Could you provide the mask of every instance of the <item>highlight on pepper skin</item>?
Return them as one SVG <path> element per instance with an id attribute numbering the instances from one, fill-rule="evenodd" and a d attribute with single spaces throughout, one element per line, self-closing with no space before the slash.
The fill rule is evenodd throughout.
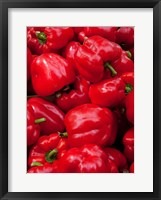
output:
<path id="1" fill-rule="evenodd" d="M 26 144 L 27 152 L 27 173 L 134 173 L 134 69 L 134 27 L 40 27 L 27 27 L 26 34 L 27 42 L 26 46 L 27 68 L 27 120 Z"/>

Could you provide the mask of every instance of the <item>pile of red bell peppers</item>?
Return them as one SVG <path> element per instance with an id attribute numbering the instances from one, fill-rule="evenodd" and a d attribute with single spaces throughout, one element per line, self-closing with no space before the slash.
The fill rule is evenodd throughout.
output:
<path id="1" fill-rule="evenodd" d="M 27 30 L 27 173 L 134 173 L 134 27 L 28 27 Z"/>

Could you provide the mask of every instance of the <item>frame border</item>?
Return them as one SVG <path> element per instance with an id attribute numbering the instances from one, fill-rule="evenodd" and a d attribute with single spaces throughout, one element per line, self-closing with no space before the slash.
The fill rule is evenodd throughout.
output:
<path id="1" fill-rule="evenodd" d="M 54 199 L 65 200 L 73 198 L 79 200 L 83 199 L 85 200 L 91 198 L 96 200 L 105 198 L 108 199 L 114 199 L 116 200 L 124 198 L 133 199 L 141 199 L 145 198 L 158 200 L 161 199 L 161 135 L 158 134 L 161 132 L 161 125 L 159 124 L 161 111 L 161 103 L 159 104 L 161 100 L 161 54 L 161 0 L 115 0 L 86 0 L 46 0 L 0 0 L 0 28 L 1 26 L 0 35 L 0 44 L 2 44 L 0 50 L 0 112 L 0 180 L 0 199 L 6 200 L 7 199 L 31 199 Z M 153 131 L 154 135 L 153 146 L 153 181 L 154 185 L 153 188 L 153 192 L 119 192 L 115 193 L 111 192 L 94 192 L 96 193 L 88 192 L 83 192 L 79 193 L 73 192 L 65 192 L 61 193 L 57 192 L 49 192 L 51 193 L 43 192 L 40 193 L 36 192 L 8 192 L 8 8 L 52 8 L 106 8 L 104 7 L 112 8 L 153 8 L 153 67 L 153 110 L 154 115 L 153 122 Z"/>

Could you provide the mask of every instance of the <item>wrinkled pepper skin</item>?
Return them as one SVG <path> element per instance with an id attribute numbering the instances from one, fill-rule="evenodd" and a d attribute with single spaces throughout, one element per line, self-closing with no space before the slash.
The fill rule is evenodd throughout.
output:
<path id="1" fill-rule="evenodd" d="M 66 112 L 73 108 L 82 104 L 89 103 L 90 101 L 88 94 L 90 84 L 91 83 L 80 76 L 78 76 L 77 75 L 76 80 L 73 85 L 73 89 L 70 90 L 70 89 L 64 92 L 63 91 L 58 93 L 57 92 L 56 98 L 57 96 L 56 101 L 57 105 L 65 112 Z"/>
<path id="2" fill-rule="evenodd" d="M 98 105 L 98 106 L 107 107 L 114 107 L 121 103 L 122 101 L 125 97 L 125 85 L 122 79 L 120 78 L 112 78 L 114 79 L 110 79 L 104 80 L 98 83 L 91 85 L 89 91 L 89 96 L 91 100 L 92 103 Z"/>
<path id="3" fill-rule="evenodd" d="M 64 47 L 74 36 L 74 33 L 72 28 L 66 27 L 45 27 L 44 29 L 42 28 L 32 28 L 28 29 L 27 34 L 27 46 L 29 47 L 33 54 L 35 54 L 39 55 L 44 53 L 55 52 L 60 49 Z"/>
<path id="4" fill-rule="evenodd" d="M 130 92 L 126 97 L 125 102 L 126 114 L 128 121 L 132 123 L 133 125 L 134 123 L 134 90 Z"/>
<path id="5" fill-rule="evenodd" d="M 134 128 L 132 128 L 128 130 L 125 134 L 123 138 L 124 152 L 124 154 L 129 162 L 132 163 L 134 160 Z"/>
<path id="6" fill-rule="evenodd" d="M 110 147 L 107 147 L 103 149 L 106 154 L 108 158 L 115 162 L 117 167 L 120 172 L 124 172 L 123 171 L 128 169 L 128 165 L 126 157 L 118 150 L 114 148 Z"/>
<path id="7" fill-rule="evenodd" d="M 94 144 L 87 144 L 79 148 L 72 148 L 68 150 L 60 160 L 61 165 L 60 166 L 60 172 L 65 173 L 100 173 L 111 172 L 110 166 L 108 163 L 106 155 L 100 147 Z"/>
<path id="8" fill-rule="evenodd" d="M 52 53 L 47 53 L 39 56 L 34 59 L 31 66 L 31 75 L 33 87 L 36 93 L 41 96 L 47 96 L 51 95 L 65 86 L 75 81 L 75 75 L 74 70 L 67 60 L 60 56 L 60 55 Z"/>
<path id="9" fill-rule="evenodd" d="M 64 120 L 65 114 L 57 106 L 52 103 L 45 100 L 37 97 L 38 98 L 32 98 L 28 99 L 28 100 L 27 104 L 31 106 L 34 112 L 35 118 L 37 119 L 41 118 L 45 118 L 46 120 L 45 122 L 41 123 L 40 124 L 41 130 L 41 134 L 49 135 L 51 133 L 59 131 L 59 132 L 63 132 L 65 129 Z"/>
<path id="10" fill-rule="evenodd" d="M 32 56 L 31 52 L 29 48 L 27 48 L 27 80 L 30 80 L 31 74 L 30 69 L 31 71 L 31 64 L 33 59 Z"/>
<path id="11" fill-rule="evenodd" d="M 67 129 L 69 143 L 70 147 L 79 147 L 86 144 L 90 143 L 100 145 L 100 146 L 111 145 L 115 142 L 117 131 L 117 124 L 116 119 L 113 113 L 107 108 L 103 108 L 96 106 L 98 105 L 90 104 L 83 104 L 72 109 L 66 114 L 65 119 L 66 131 Z"/>
<path id="12" fill-rule="evenodd" d="M 134 162 L 133 162 L 130 167 L 129 171 L 130 173 L 134 173 Z"/>
<path id="13" fill-rule="evenodd" d="M 116 35 L 116 41 L 117 43 L 122 45 L 123 49 L 129 49 L 131 46 L 131 49 L 134 45 L 134 28 L 132 27 L 121 27 L 117 30 Z"/>
<path id="14" fill-rule="evenodd" d="M 54 165 L 51 163 L 46 162 L 44 165 L 41 165 L 41 164 L 37 166 L 34 166 L 30 168 L 29 169 L 27 172 L 28 173 L 56 173 L 57 172 L 57 168 L 55 167 L 55 163 Z"/>
<path id="15" fill-rule="evenodd" d="M 48 136 L 41 136 L 38 140 L 36 144 L 31 149 L 29 153 L 28 162 L 28 166 L 30 167 L 38 165 L 43 165 L 47 162 L 52 163 L 57 159 L 61 158 L 67 150 L 68 148 L 68 143 L 67 134 L 66 132 L 64 133 L 53 133 Z"/>

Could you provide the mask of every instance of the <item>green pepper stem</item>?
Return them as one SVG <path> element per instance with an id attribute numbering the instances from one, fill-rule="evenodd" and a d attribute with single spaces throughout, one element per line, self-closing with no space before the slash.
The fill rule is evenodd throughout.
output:
<path id="1" fill-rule="evenodd" d="M 47 38 L 44 32 L 36 32 L 36 36 L 38 39 L 41 45 L 42 44 L 46 43 Z"/>
<path id="2" fill-rule="evenodd" d="M 39 162 L 33 162 L 32 161 L 31 166 L 43 166 L 43 164 Z"/>
<path id="3" fill-rule="evenodd" d="M 111 74 L 112 78 L 113 77 L 117 75 L 117 73 L 113 67 L 112 67 L 108 62 L 104 64 L 104 66 L 105 68 L 110 70 Z"/>
<path id="4" fill-rule="evenodd" d="M 42 123 L 40 122 L 45 122 L 46 120 L 46 118 L 40 118 L 35 120 L 35 124 Z"/>
<path id="5" fill-rule="evenodd" d="M 51 163 L 55 160 L 58 153 L 58 150 L 56 148 L 46 153 L 45 158 L 47 162 Z"/>
<path id="6" fill-rule="evenodd" d="M 126 84 L 125 88 L 125 92 L 126 94 L 130 93 L 133 89 L 133 86 L 130 84 Z"/>
<path id="7" fill-rule="evenodd" d="M 132 55 L 130 51 L 126 51 L 127 55 L 127 57 L 131 59 L 132 57 Z"/>
<path id="8" fill-rule="evenodd" d="M 68 137 L 68 133 L 67 132 L 63 132 L 63 133 L 60 132 L 58 133 L 60 137 Z"/>

